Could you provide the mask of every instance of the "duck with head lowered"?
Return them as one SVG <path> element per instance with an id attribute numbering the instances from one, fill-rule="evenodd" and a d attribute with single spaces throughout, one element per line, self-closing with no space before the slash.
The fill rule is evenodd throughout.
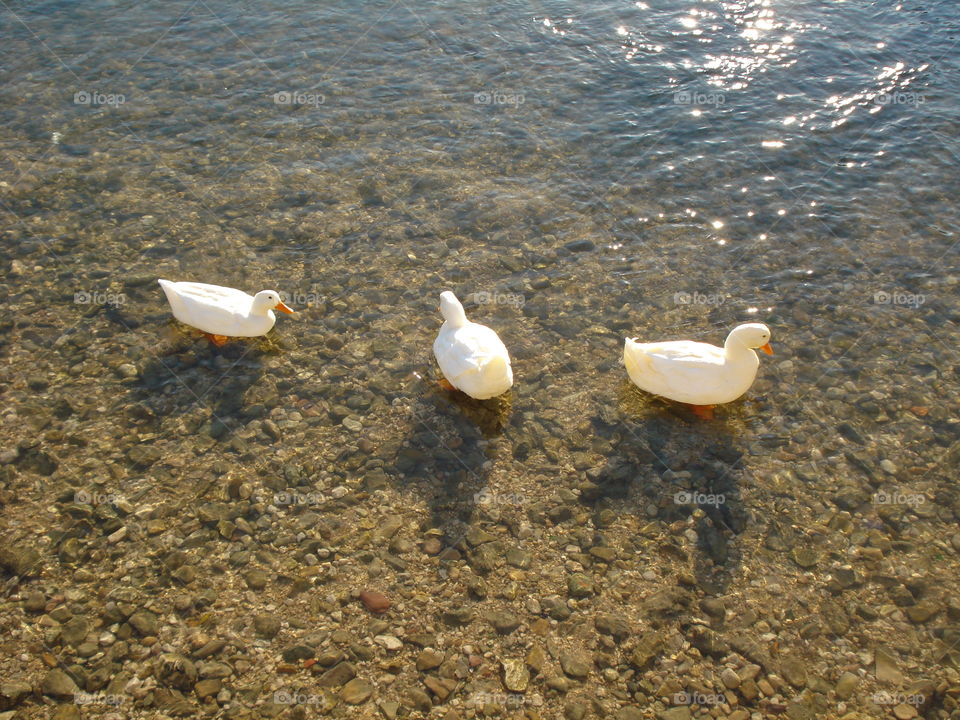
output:
<path id="1" fill-rule="evenodd" d="M 642 343 L 628 337 L 625 341 L 623 360 L 631 381 L 643 390 L 675 401 L 691 405 L 698 416 L 710 419 L 714 405 L 731 402 L 746 393 L 755 379 L 760 364 L 755 348 L 773 355 L 770 343 L 771 331 L 763 323 L 747 323 L 735 327 L 729 334 L 722 348 L 706 343 L 686 340 L 663 342 Z"/>
<path id="2" fill-rule="evenodd" d="M 157 280 L 166 296 L 176 320 L 201 330 L 217 347 L 224 345 L 230 337 L 255 337 L 264 335 L 272 329 L 276 321 L 274 309 L 287 313 L 295 313 L 281 299 L 278 292 L 271 290 L 263 290 L 252 296 L 240 290 L 209 284 L 189 282 L 175 282 L 163 279 Z"/>
<path id="3" fill-rule="evenodd" d="M 457 389 L 476 399 L 488 399 L 501 395 L 511 388 L 513 379 L 510 357 L 505 346 L 495 331 L 484 325 L 472 322 L 467 319 L 462 305 L 452 291 L 446 291 L 441 294 L 440 311 L 444 320 L 433 346 L 434 354 L 444 376 L 451 389 Z"/>

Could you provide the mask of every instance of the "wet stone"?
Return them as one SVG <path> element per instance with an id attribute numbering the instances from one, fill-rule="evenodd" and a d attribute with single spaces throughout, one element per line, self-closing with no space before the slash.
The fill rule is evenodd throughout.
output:
<path id="1" fill-rule="evenodd" d="M 506 659 L 502 661 L 504 677 L 504 685 L 508 690 L 516 692 L 525 692 L 528 686 L 530 678 L 530 673 L 523 660 L 515 659 Z"/>
<path id="2" fill-rule="evenodd" d="M 283 650 L 282 655 L 283 660 L 287 662 L 294 662 L 313 658 L 315 654 L 315 650 L 311 647 L 300 644 L 287 647 Z"/>
<path id="3" fill-rule="evenodd" d="M 365 590 L 360 593 L 360 599 L 366 609 L 373 614 L 382 614 L 388 611 L 391 606 L 391 602 L 387 596 L 379 592 L 371 590 Z"/>
<path id="4" fill-rule="evenodd" d="M 81 720 L 82 716 L 79 706 L 75 704 L 64 704 L 57 707 L 50 716 L 50 720 Z"/>
<path id="5" fill-rule="evenodd" d="M 795 656 L 786 656 L 781 663 L 781 672 L 783 676 L 789 683 L 795 687 L 801 688 L 805 686 L 807 682 L 806 665 L 808 664 L 802 659 Z"/>
<path id="6" fill-rule="evenodd" d="M 46 606 L 46 597 L 42 592 L 34 591 L 29 593 L 28 593 L 24 599 L 24 609 L 30 612 L 42 612 Z"/>
<path id="7" fill-rule="evenodd" d="M 859 682 L 859 677 L 853 673 L 849 672 L 844 672 L 837 681 L 835 688 L 836 695 L 842 700 L 847 700 L 852 696 Z"/>
<path id="8" fill-rule="evenodd" d="M 428 648 L 423 650 L 417 658 L 416 663 L 416 669 L 422 672 L 434 669 L 438 667 L 443 663 L 445 654 L 433 649 Z"/>
<path id="9" fill-rule="evenodd" d="M 507 563 L 513 567 L 524 569 L 529 568 L 532 562 L 532 555 L 528 552 L 516 547 L 513 547 L 507 550 L 506 557 Z"/>
<path id="10" fill-rule="evenodd" d="M 568 619 L 571 615 L 571 611 L 567 605 L 565 600 L 557 596 L 550 596 L 545 598 L 541 601 L 541 605 L 544 612 L 550 617 L 556 620 L 561 621 Z"/>
<path id="11" fill-rule="evenodd" d="M 355 705 L 363 703 L 372 695 L 374 688 L 369 682 L 359 678 L 354 678 L 345 684 L 341 690 L 340 695 L 342 701 L 348 704 Z"/>
<path id="12" fill-rule="evenodd" d="M 595 619 L 595 627 L 600 633 L 620 639 L 626 638 L 630 635 L 631 631 L 629 623 L 622 617 L 604 613 L 599 613 Z"/>
<path id="13" fill-rule="evenodd" d="M 741 683 L 740 678 L 736 671 L 731 668 L 725 668 L 721 673 L 720 678 L 724 685 L 729 689 L 735 689 L 739 687 Z"/>
<path id="14" fill-rule="evenodd" d="M 588 239 L 581 239 L 566 243 L 564 247 L 571 252 L 587 252 L 595 249 L 595 243 Z"/>
<path id="15" fill-rule="evenodd" d="M 248 587 L 252 590 L 263 590 L 268 584 L 270 577 L 268 573 L 261 569 L 251 569 L 244 574 L 244 579 Z"/>
<path id="16" fill-rule="evenodd" d="M 433 703 L 429 695 L 424 691 L 417 688 L 410 688 L 406 693 L 406 697 L 410 702 L 414 709 L 422 713 L 428 712 L 433 708 Z"/>
<path id="17" fill-rule="evenodd" d="M 344 685 L 350 680 L 356 677 L 356 669 L 350 662 L 340 662 L 337 665 L 323 673 L 317 680 L 317 684 L 322 687 L 338 687 Z"/>
<path id="18" fill-rule="evenodd" d="M 820 553 L 811 548 L 799 547 L 795 547 L 791 553 L 791 557 L 798 566 L 805 569 L 811 568 L 817 565 L 820 560 Z"/>
<path id="19" fill-rule="evenodd" d="M 590 597 L 594 592 L 594 586 L 592 580 L 588 576 L 578 573 L 576 573 L 568 577 L 567 583 L 568 593 L 572 598 L 581 598 Z"/>
<path id="20" fill-rule="evenodd" d="M 581 679 L 589 675 L 592 665 L 591 659 L 584 654 L 573 650 L 563 650 L 559 656 L 559 661 L 564 673 L 570 677 Z"/>
<path id="21" fill-rule="evenodd" d="M 41 687 L 42 694 L 57 698 L 71 698 L 80 691 L 74 680 L 62 670 L 58 668 L 54 668 L 47 673 L 42 682 Z"/>
<path id="22" fill-rule="evenodd" d="M 456 626 L 469 624 L 473 620 L 474 614 L 472 608 L 466 607 L 455 607 L 443 612 L 442 617 L 447 624 Z"/>
<path id="23" fill-rule="evenodd" d="M 222 689 L 222 680 L 218 678 L 211 678 L 198 681 L 194 687 L 197 697 L 201 699 L 216 695 Z"/>
<path id="24" fill-rule="evenodd" d="M 159 628 L 159 624 L 157 616 L 153 613 L 144 609 L 140 609 L 133 613 L 128 619 L 129 624 L 133 627 L 136 632 L 142 636 L 156 636 Z"/>
<path id="25" fill-rule="evenodd" d="M 692 716 L 689 707 L 681 706 L 672 708 L 662 711 L 657 714 L 657 720 L 691 720 Z"/>
<path id="26" fill-rule="evenodd" d="M 456 681 L 448 678 L 440 678 L 429 674 L 424 680 L 424 684 L 437 698 L 441 702 L 445 702 L 447 699 L 456 688 Z"/>
<path id="27" fill-rule="evenodd" d="M 127 457 L 136 468 L 145 468 L 150 466 L 157 462 L 162 457 L 162 453 L 156 447 L 147 445 L 138 445 L 131 448 L 127 453 Z"/>
<path id="28" fill-rule="evenodd" d="M 895 684 L 898 685 L 903 682 L 903 674 L 899 669 L 897 660 L 895 654 L 886 648 L 882 647 L 878 647 L 875 652 L 875 673 L 877 680 L 883 683 Z"/>
<path id="29" fill-rule="evenodd" d="M 280 631 L 281 627 L 281 623 L 280 619 L 273 615 L 257 615 L 252 622 L 256 633 L 260 638 L 270 639 L 274 638 Z"/>
<path id="30" fill-rule="evenodd" d="M 11 708 L 19 704 L 22 700 L 32 693 L 33 689 L 31 685 L 25 682 L 13 681 L 4 681 L 0 683 L 0 710 Z"/>
<path id="31" fill-rule="evenodd" d="M 499 634 L 509 634 L 518 628 L 521 623 L 520 619 L 512 613 L 505 611 L 493 611 L 487 615 L 487 620 Z"/>
<path id="32" fill-rule="evenodd" d="M 79 616 L 75 616 L 64 624 L 61 629 L 61 637 L 64 643 L 76 647 L 82 643 L 90 631 L 90 625 L 87 620 Z"/>

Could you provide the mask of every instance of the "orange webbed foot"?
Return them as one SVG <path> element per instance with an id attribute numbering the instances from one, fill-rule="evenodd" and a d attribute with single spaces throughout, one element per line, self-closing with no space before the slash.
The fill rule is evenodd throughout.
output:
<path id="1" fill-rule="evenodd" d="M 444 390 L 450 392 L 457 390 L 446 378 L 441 378 L 438 382 L 439 387 Z"/>
<path id="2" fill-rule="evenodd" d="M 213 334 L 204 332 L 204 336 L 208 338 L 215 346 L 220 347 L 224 346 L 230 339 L 226 336 Z"/>
<path id="3" fill-rule="evenodd" d="M 703 420 L 714 420 L 714 405 L 689 405 L 694 415 Z"/>

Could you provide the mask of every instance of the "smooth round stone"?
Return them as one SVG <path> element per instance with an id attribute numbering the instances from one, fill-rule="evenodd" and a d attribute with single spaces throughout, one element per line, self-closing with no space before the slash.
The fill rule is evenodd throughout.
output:
<path id="1" fill-rule="evenodd" d="M 374 637 L 374 641 L 389 651 L 396 651 L 402 648 L 403 644 L 401 640 L 394 636 L 390 635 L 378 635 Z"/>
<path id="2" fill-rule="evenodd" d="M 345 684 L 340 692 L 341 698 L 346 704 L 357 705 L 363 703 L 372 695 L 374 689 L 372 685 L 366 681 L 360 678 L 354 678 Z"/>

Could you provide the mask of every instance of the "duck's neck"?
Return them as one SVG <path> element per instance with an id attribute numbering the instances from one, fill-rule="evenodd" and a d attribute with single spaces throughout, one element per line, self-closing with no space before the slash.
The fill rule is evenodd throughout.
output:
<path id="1" fill-rule="evenodd" d="M 451 312 L 445 319 L 446 323 L 453 328 L 461 328 L 468 324 L 468 321 L 462 308 L 460 308 L 458 312 Z"/>
<path id="2" fill-rule="evenodd" d="M 728 338 L 724 346 L 725 354 L 728 362 L 737 363 L 750 362 L 757 359 L 755 352 L 751 348 L 747 347 L 740 342 L 732 341 Z"/>
<path id="3" fill-rule="evenodd" d="M 446 323 L 450 326 L 455 328 L 459 328 L 468 324 L 464 309 L 458 301 L 457 303 L 448 303 L 443 309 L 443 316 Z"/>

